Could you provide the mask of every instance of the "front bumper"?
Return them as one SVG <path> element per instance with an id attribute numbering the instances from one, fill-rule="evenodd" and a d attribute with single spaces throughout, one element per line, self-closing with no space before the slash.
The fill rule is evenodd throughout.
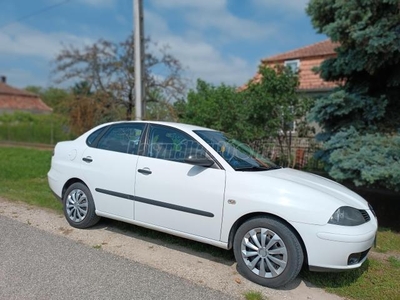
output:
<path id="1" fill-rule="evenodd" d="M 311 270 L 325 271 L 329 270 L 334 271 L 348 270 L 360 267 L 367 257 L 368 251 L 373 247 L 376 236 L 377 228 L 377 220 L 371 214 L 371 220 L 368 222 L 359 226 L 342 226 L 327 224 L 323 226 L 299 223 L 292 223 L 302 238 L 307 252 L 308 264 Z"/>

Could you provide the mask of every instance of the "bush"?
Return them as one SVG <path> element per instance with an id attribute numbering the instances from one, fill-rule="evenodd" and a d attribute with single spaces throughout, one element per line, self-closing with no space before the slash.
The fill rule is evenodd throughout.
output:
<path id="1" fill-rule="evenodd" d="M 54 114 L 46 115 L 37 115 L 21 112 L 15 112 L 17 113 L 0 115 L 0 141 L 26 142 L 33 143 L 54 144 L 59 141 L 72 139 L 73 136 L 68 125 L 68 119 L 62 116 Z"/>
<path id="2" fill-rule="evenodd" d="M 380 133 L 370 134 L 361 133 L 352 126 L 350 129 L 341 131 L 323 145 L 330 151 L 328 161 L 330 165 L 328 169 L 330 176 L 340 181 L 350 180 L 357 186 L 378 186 L 399 191 L 400 187 L 400 135 L 385 135 Z"/>

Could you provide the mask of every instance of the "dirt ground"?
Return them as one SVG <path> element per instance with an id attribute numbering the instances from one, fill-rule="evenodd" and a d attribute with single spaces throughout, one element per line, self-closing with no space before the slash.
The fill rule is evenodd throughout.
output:
<path id="1" fill-rule="evenodd" d="M 298 278 L 291 284 L 280 290 L 269 289 L 255 284 L 242 277 L 236 270 L 236 263 L 220 259 L 182 247 L 171 245 L 152 239 L 125 232 L 115 227 L 110 227 L 104 222 L 90 229 L 81 230 L 70 227 L 63 215 L 49 210 L 30 206 L 24 203 L 11 201 L 0 198 L 0 214 L 13 219 L 53 234 L 63 236 L 71 240 L 123 257 L 135 262 L 142 263 L 180 277 L 185 278 L 193 282 L 225 293 L 234 296 L 244 297 L 244 293 L 250 291 L 260 291 L 266 299 L 272 300 L 277 299 L 290 299 L 303 300 L 322 299 L 333 300 L 344 299 L 335 295 L 329 294 L 324 291 L 309 284 Z"/>

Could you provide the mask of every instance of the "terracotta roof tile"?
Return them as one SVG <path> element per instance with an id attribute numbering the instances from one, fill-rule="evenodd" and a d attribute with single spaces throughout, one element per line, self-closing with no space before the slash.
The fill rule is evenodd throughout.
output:
<path id="1" fill-rule="evenodd" d="M 28 111 L 39 113 L 47 113 L 53 110 L 45 104 L 37 95 L 23 90 L 12 87 L 4 83 L 0 82 L 0 111 L 13 111 L 17 110 Z"/>
<path id="2" fill-rule="evenodd" d="M 8 85 L 2 82 L 0 82 L 0 94 L 17 95 L 29 96 L 38 97 L 37 95 L 24 90 L 15 88 Z"/>
<path id="3" fill-rule="evenodd" d="M 334 43 L 329 39 L 324 41 L 313 44 L 287 52 L 276 55 L 263 59 L 262 62 L 265 63 L 278 62 L 293 59 L 299 59 L 309 57 L 335 55 L 335 50 L 339 45 L 339 43 Z"/>

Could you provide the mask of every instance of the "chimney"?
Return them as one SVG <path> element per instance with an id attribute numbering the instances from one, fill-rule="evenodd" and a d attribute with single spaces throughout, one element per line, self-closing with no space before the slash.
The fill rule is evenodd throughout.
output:
<path id="1" fill-rule="evenodd" d="M 7 80 L 6 76 L 0 76 L 0 82 L 2 83 L 6 83 L 6 79 Z"/>

